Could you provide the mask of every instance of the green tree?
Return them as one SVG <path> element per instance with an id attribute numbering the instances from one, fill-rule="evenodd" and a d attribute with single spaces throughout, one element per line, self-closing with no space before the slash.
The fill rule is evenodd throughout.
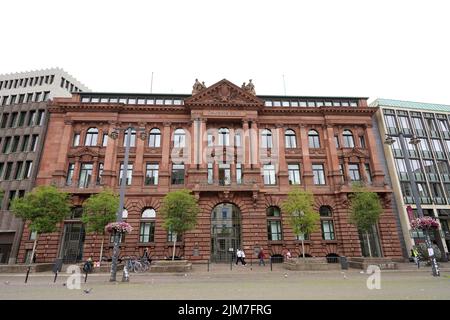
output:
<path id="1" fill-rule="evenodd" d="M 91 195 L 83 204 L 83 215 L 81 219 L 87 226 L 87 231 L 96 233 L 102 237 L 99 261 L 101 265 L 103 252 L 105 233 L 105 227 L 107 224 L 116 220 L 116 215 L 119 205 L 119 196 L 111 190 L 105 190 L 97 194 Z"/>
<path id="2" fill-rule="evenodd" d="M 30 222 L 29 225 L 29 229 L 37 234 L 33 247 L 31 258 L 31 263 L 33 260 L 39 235 L 43 233 L 49 233 L 57 231 L 57 224 L 61 222 L 70 212 L 71 208 L 69 194 L 64 192 L 59 191 L 55 186 L 40 186 L 35 188 L 31 192 L 26 193 L 24 197 L 13 199 L 11 205 L 12 212 L 18 217 Z"/>
<path id="3" fill-rule="evenodd" d="M 289 192 L 286 200 L 282 203 L 281 207 L 284 213 L 286 213 L 288 217 L 288 222 L 296 236 L 303 236 L 301 241 L 302 245 L 302 254 L 304 262 L 305 256 L 304 239 L 306 235 L 310 234 L 317 230 L 320 217 L 319 213 L 314 210 L 314 201 L 313 194 L 307 191 L 303 191 L 299 188 L 295 188 Z"/>
<path id="4" fill-rule="evenodd" d="M 163 228 L 173 233 L 173 253 L 172 260 L 174 260 L 177 235 L 181 235 L 195 227 L 197 223 L 197 216 L 200 211 L 197 201 L 193 195 L 191 194 L 189 190 L 184 189 L 170 192 L 163 198 L 160 210 L 160 212 L 164 220 Z"/>
<path id="5" fill-rule="evenodd" d="M 380 199 L 377 193 L 368 191 L 367 189 L 361 186 L 355 185 L 352 187 L 353 193 L 349 195 L 350 205 L 349 204 L 350 216 L 350 223 L 354 224 L 357 228 L 366 238 L 370 257 L 373 256 L 369 238 L 369 231 L 374 230 L 374 227 L 378 221 L 383 209 Z"/>

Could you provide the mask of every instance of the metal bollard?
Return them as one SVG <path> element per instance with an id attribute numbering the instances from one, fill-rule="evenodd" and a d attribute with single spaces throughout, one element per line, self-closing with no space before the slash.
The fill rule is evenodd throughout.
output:
<path id="1" fill-rule="evenodd" d="M 27 282 L 31 268 L 31 266 L 29 266 L 27 270 L 25 282 L 26 284 Z"/>
<path id="2" fill-rule="evenodd" d="M 54 283 L 55 283 L 58 275 L 58 271 L 55 272 Z"/>
<path id="3" fill-rule="evenodd" d="M 273 271 L 272 262 L 272 257 L 270 257 L 270 267 L 271 271 Z"/>
<path id="4" fill-rule="evenodd" d="M 211 271 L 210 270 L 210 261 L 208 258 L 207 263 L 207 272 Z"/>

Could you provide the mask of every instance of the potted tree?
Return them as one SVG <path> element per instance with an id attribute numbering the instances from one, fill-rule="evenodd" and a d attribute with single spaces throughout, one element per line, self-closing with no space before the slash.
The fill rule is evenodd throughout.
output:
<path id="1" fill-rule="evenodd" d="M 59 191 L 55 186 L 40 186 L 35 188 L 31 192 L 26 193 L 24 197 L 14 199 L 11 204 L 11 209 L 14 214 L 25 221 L 29 222 L 28 226 L 31 232 L 36 232 L 36 237 L 34 241 L 30 262 L 33 263 L 33 261 L 39 236 L 44 233 L 49 233 L 57 231 L 57 224 L 63 221 L 66 216 L 70 213 L 70 203 L 69 194 L 64 192 Z"/>
<path id="2" fill-rule="evenodd" d="M 99 265 L 101 266 L 103 255 L 104 241 L 106 232 L 105 228 L 107 224 L 116 220 L 116 212 L 119 205 L 119 197 L 111 190 L 105 190 L 97 194 L 91 195 L 83 204 L 83 211 L 82 222 L 86 224 L 88 232 L 93 232 L 101 236 L 102 240 L 101 243 L 99 259 Z"/>

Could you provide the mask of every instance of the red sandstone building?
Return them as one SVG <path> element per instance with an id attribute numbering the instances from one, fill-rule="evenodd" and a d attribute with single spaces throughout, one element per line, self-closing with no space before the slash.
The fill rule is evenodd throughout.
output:
<path id="1" fill-rule="evenodd" d="M 72 194 L 74 209 L 56 233 L 41 235 L 37 247 L 37 262 L 51 262 L 59 256 L 69 262 L 84 259 L 92 255 L 97 261 L 101 240 L 99 236 L 86 234 L 80 220 L 80 206 L 87 197 L 108 187 L 118 191 L 123 168 L 125 128 L 132 126 L 130 162 L 126 176 L 127 182 L 124 218 L 135 230 L 122 239 L 120 255 L 140 255 L 146 247 L 154 259 L 163 259 L 172 255 L 172 235 L 164 229 L 158 211 L 162 197 L 170 191 L 182 188 L 189 188 L 200 202 L 201 210 L 196 229 L 179 237 L 175 255 L 194 261 L 227 261 L 230 256 L 229 251 L 242 246 L 248 257 L 261 246 L 269 255 L 279 255 L 287 248 L 296 256 L 301 253 L 301 241 L 296 238 L 279 208 L 291 188 L 296 185 L 313 192 L 317 211 L 322 215 L 318 232 L 306 236 L 306 253 L 313 257 L 367 255 L 367 245 L 348 220 L 348 198 L 352 181 L 361 181 L 380 195 L 385 210 L 370 240 L 379 256 L 402 259 L 398 227 L 391 203 L 392 191 L 385 181 L 385 172 L 379 160 L 382 155 L 378 147 L 372 118 L 377 109 L 367 107 L 367 98 L 339 97 L 263 96 L 223 80 L 207 88 L 196 89 L 192 95 L 79 93 L 70 98 L 57 98 L 51 103 L 48 130 L 36 183 L 40 185 L 54 184 Z M 25 227 L 19 253 L 19 261 L 23 261 L 33 244 L 29 230 Z M 111 244 L 104 254 L 112 256 Z M 111 132 L 119 133 L 115 139 L 111 138 Z"/>

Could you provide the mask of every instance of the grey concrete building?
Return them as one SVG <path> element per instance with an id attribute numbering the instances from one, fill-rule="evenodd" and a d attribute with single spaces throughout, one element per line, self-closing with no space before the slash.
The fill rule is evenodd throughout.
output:
<path id="1" fill-rule="evenodd" d="M 88 88 L 63 70 L 58 68 L 44 70 L 6 74 L 0 75 L 0 189 L 4 192 L 0 204 L 0 263 L 15 263 L 23 226 L 21 220 L 16 218 L 9 210 L 11 199 L 22 196 L 28 191 L 32 189 L 37 172 L 43 142 L 45 138 L 47 123 L 47 102 L 54 97 L 68 97 L 73 92 L 89 91 Z"/>
<path id="2" fill-rule="evenodd" d="M 419 231 L 412 230 L 410 226 L 410 220 L 418 216 L 412 190 L 412 183 L 416 184 L 419 196 L 419 202 L 425 216 L 431 216 L 439 222 L 440 228 L 430 235 L 433 242 L 444 252 L 448 252 L 450 247 L 450 121 L 450 105 L 435 104 L 385 99 L 376 99 L 370 106 L 379 108 L 376 114 L 381 140 L 380 144 L 388 136 L 393 139 L 392 144 L 383 144 L 386 161 L 390 176 L 395 197 L 393 204 L 397 206 L 407 251 L 409 253 L 412 246 L 424 241 L 424 234 Z M 414 174 L 414 183 L 408 175 L 406 161 L 401 147 L 400 132 L 404 136 L 406 148 L 409 156 L 411 169 Z M 410 143 L 412 137 L 418 138 L 417 145 Z"/>

